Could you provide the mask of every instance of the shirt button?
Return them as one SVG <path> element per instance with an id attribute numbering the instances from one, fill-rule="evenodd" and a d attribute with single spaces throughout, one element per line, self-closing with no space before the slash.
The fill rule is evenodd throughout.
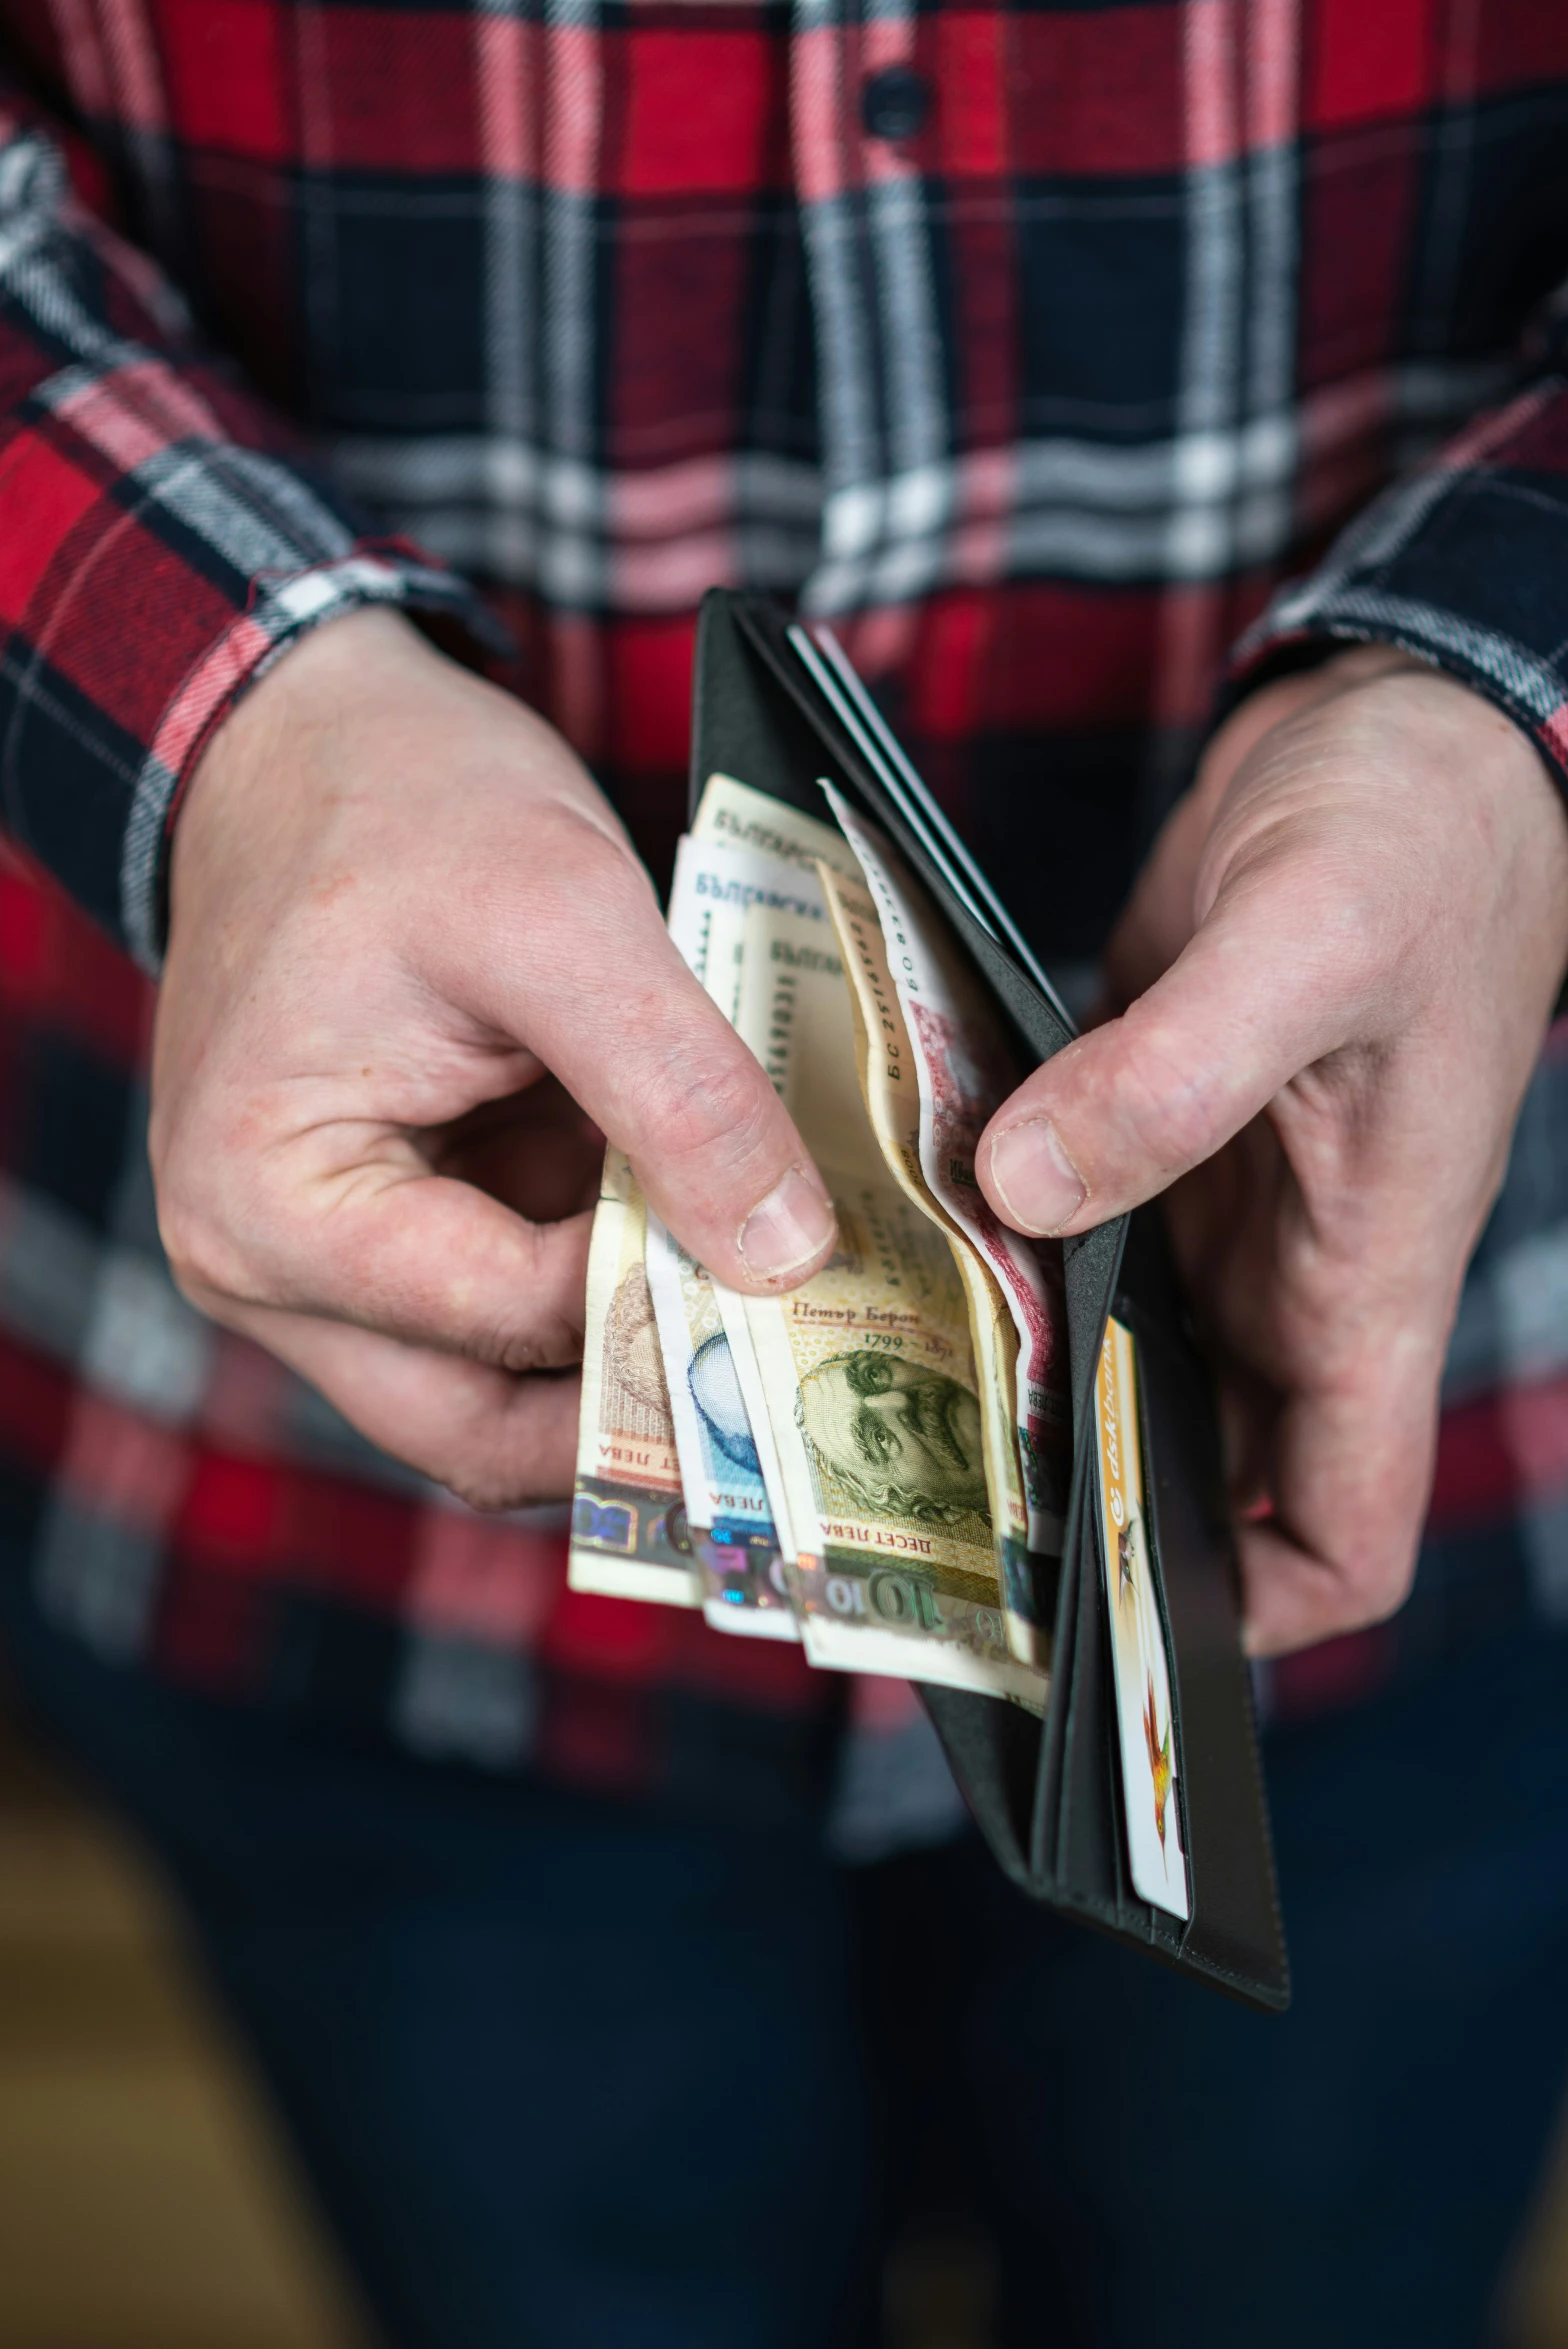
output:
<path id="1" fill-rule="evenodd" d="M 926 124 L 931 104 L 931 87 L 926 77 L 909 66 L 900 64 L 886 67 L 865 79 L 861 92 L 861 117 L 865 132 L 871 137 L 900 142 L 916 136 Z"/>

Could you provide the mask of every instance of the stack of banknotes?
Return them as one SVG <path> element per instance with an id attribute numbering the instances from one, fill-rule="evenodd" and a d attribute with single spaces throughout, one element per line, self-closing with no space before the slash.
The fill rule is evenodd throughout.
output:
<path id="1" fill-rule="evenodd" d="M 812 1665 L 966 1687 L 1043 1711 L 1049 1666 L 1050 1602 L 1072 1458 L 1060 1249 L 1001 1226 L 977 1184 L 973 1159 L 982 1129 L 1025 1072 L 951 928 L 887 839 L 824 783 L 821 819 L 715 774 L 679 852 L 668 923 L 686 962 L 753 1051 L 791 1113 L 835 1200 L 839 1243 L 829 1263 L 793 1292 L 759 1297 L 728 1290 L 689 1257 L 648 1208 L 625 1155 L 609 1150 L 592 1236 L 570 1576 L 574 1589 L 702 1609 L 718 1631 L 800 1641 Z"/>

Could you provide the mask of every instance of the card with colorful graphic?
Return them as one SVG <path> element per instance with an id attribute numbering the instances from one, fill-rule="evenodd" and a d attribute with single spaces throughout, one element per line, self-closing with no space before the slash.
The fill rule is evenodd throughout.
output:
<path id="1" fill-rule="evenodd" d="M 1184 1920 L 1191 1913 L 1176 1787 L 1179 1770 L 1165 1639 L 1153 1583 L 1143 1481 L 1135 1348 L 1131 1333 L 1113 1318 L 1107 1322 L 1095 1384 L 1100 1499 L 1130 1869 L 1134 1888 L 1146 1902 Z"/>

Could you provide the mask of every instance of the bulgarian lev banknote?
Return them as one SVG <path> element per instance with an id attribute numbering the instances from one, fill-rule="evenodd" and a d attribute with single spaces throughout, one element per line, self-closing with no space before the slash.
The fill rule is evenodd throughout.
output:
<path id="1" fill-rule="evenodd" d="M 759 1454 L 712 1279 L 650 1212 L 646 1235 L 646 1268 L 662 1350 L 693 1555 L 701 1580 L 704 1610 L 709 1622 L 722 1631 L 796 1640 L 798 1634 Z"/>
<path id="2" fill-rule="evenodd" d="M 1059 1555 L 1071 1464 L 1071 1399 L 1059 1246 L 1019 1236 L 1002 1224 L 979 1188 L 973 1161 L 982 1130 L 1023 1076 L 999 1022 L 943 918 L 885 838 L 827 785 L 823 785 L 878 910 L 893 984 L 911 1043 L 920 1105 L 919 1161 L 927 1184 L 945 1212 L 981 1253 L 1007 1302 L 1019 1338 L 1017 1404 L 1031 1552 Z"/>
<path id="3" fill-rule="evenodd" d="M 662 1355 L 645 1266 L 646 1207 L 624 1153 L 608 1148 L 590 1242 L 583 1370 L 583 1395 L 571 1528 L 568 1582 L 576 1590 L 685 1606 L 700 1605 L 702 1594 L 687 1531 L 682 1481 Z"/>
<path id="4" fill-rule="evenodd" d="M 757 1299 L 724 1289 L 648 1213 L 627 1162 L 611 1150 L 593 1240 L 572 1575 L 576 1587 L 702 1606 L 719 1628 L 802 1638 L 812 1664 L 924 1679 L 1044 1705 L 1043 1651 L 1018 1636 L 998 1569 L 1023 1551 L 1032 1529 L 1020 1441 L 1017 1319 L 995 1269 L 928 1171 L 928 1134 L 947 1131 L 923 1112 L 922 1049 L 890 966 L 886 915 L 854 844 L 835 826 L 714 775 L 679 854 L 669 913 L 670 931 L 690 968 L 752 1049 L 791 1112 L 834 1197 L 841 1239 L 831 1261 L 796 1291 Z"/>
<path id="5" fill-rule="evenodd" d="M 822 861 L 854 878 L 859 870 L 853 852 L 835 825 L 786 805 L 725 774 L 709 776 L 692 820 L 691 837 L 696 842 L 743 849 L 779 864 L 794 865 L 810 872 Z"/>
<path id="6" fill-rule="evenodd" d="M 839 1247 L 826 1266 L 791 1292 L 744 1300 L 798 1551 L 791 1577 L 809 1660 L 828 1667 L 883 1671 L 1006 1696 L 1043 1708 L 1044 1678 L 1010 1653 L 997 1578 L 968 1302 L 947 1236 L 891 1175 L 863 1108 L 849 984 L 831 927 L 759 901 L 748 912 L 737 1027 L 781 1095 L 832 1194 L 839 1223 Z"/>
<path id="7" fill-rule="evenodd" d="M 781 1478 L 743 1302 L 682 1253 L 667 1236 L 662 1263 L 656 1237 L 650 1241 L 649 1270 L 666 1365 L 689 1513 L 695 1512 L 693 1544 L 709 1620 L 728 1631 L 778 1637 L 797 1636 L 782 1566 L 797 1556 L 789 1522 L 779 1505 Z M 747 826 L 738 819 L 727 831 L 692 835 L 680 843 L 669 911 L 669 929 L 688 966 L 734 1024 L 748 906 L 763 900 L 827 925 L 815 869 L 775 858 L 739 837 Z M 760 1513 L 733 1508 L 743 1470 L 755 1475 L 764 1507 Z M 725 788 L 767 808 L 774 804 L 736 784 Z M 715 804 L 712 785 L 704 804 Z"/>
<path id="8" fill-rule="evenodd" d="M 824 865 L 818 868 L 850 983 L 862 1087 L 869 1120 L 889 1170 L 909 1199 L 947 1236 L 966 1295 L 979 1388 L 985 1472 L 1001 1597 L 1012 1653 L 1028 1664 L 1049 1662 L 1049 1632 L 1035 1599 L 1028 1558 L 1028 1526 L 1017 1418 L 1017 1332 L 997 1281 L 972 1241 L 942 1210 L 926 1181 L 920 1158 L 920 1099 L 915 1070 L 915 1053 L 888 967 L 885 943 L 876 908 L 865 889 Z"/>
<path id="9" fill-rule="evenodd" d="M 1021 1603 L 1004 1613 L 1014 1657 L 1031 1664 L 1043 1661 L 1048 1643 L 1036 1608 L 1025 1605 L 1027 1536 L 1015 1401 L 1017 1341 L 995 1285 L 975 1251 L 960 1244 L 954 1263 L 965 1295 L 982 1398 L 982 1428 L 995 1557 L 1010 1566 L 1010 1587 Z M 776 883 L 772 892 L 752 900 L 785 909 L 784 866 L 814 867 L 823 881 L 864 889 L 859 856 L 838 828 L 718 774 L 706 786 L 693 825 L 693 838 L 765 852 Z M 920 1171 L 915 1135 L 903 1133 L 904 1161 L 886 1156 L 892 1137 L 875 1135 L 885 1170 L 908 1189 L 909 1199 L 952 1236 L 958 1231 L 933 1199 Z M 852 1025 L 857 1016 L 857 991 L 863 974 L 851 959 L 846 965 Z M 846 1103 L 843 1117 L 829 1111 L 825 1122 L 847 1136 L 852 1123 Z M 797 1590 L 816 1587 L 810 1559 L 795 1579 Z M 862 1085 L 863 1107 L 876 1125 L 876 1108 Z M 864 938 L 867 951 L 875 951 L 875 917 Z M 911 1073 L 908 1092 L 912 1103 L 919 1092 Z M 808 1049 L 806 1059 L 816 1073 L 815 1055 Z"/>

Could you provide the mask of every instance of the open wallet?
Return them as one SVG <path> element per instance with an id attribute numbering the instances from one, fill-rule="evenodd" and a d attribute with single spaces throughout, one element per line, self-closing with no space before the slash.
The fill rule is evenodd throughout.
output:
<path id="1" fill-rule="evenodd" d="M 1048 1618 L 1050 1677 L 1044 1717 L 964 1688 L 919 1689 L 971 1814 L 1003 1870 L 1024 1892 L 1261 2008 L 1284 2009 L 1290 1992 L 1248 1672 L 1241 1648 L 1237 1564 L 1227 1516 L 1212 1386 L 1171 1266 L 1157 1203 L 1064 1243 L 1063 1270 L 1071 1383 L 1072 1461 L 1060 1562 L 1036 1580 L 1037 1603 Z M 888 837 L 946 919 L 1029 1068 L 1069 1043 L 1076 1028 L 1018 928 L 918 777 L 828 629 L 791 618 L 765 597 L 717 589 L 704 599 L 697 638 L 692 739 L 693 808 L 708 777 L 721 772 L 802 811 L 825 815 L 824 781 Z M 1117 1605 L 1124 1580 L 1143 1591 L 1142 1648 L 1129 1649 Z"/>

